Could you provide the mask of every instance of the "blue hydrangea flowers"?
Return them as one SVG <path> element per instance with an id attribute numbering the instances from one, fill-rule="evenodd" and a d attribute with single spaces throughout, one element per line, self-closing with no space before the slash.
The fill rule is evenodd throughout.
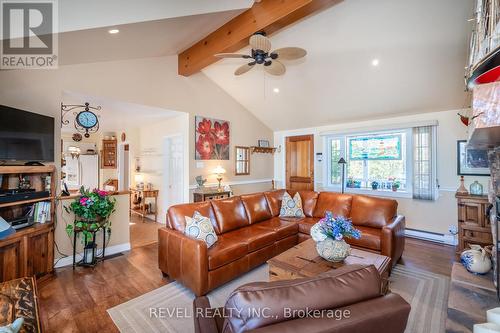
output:
<path id="1" fill-rule="evenodd" d="M 327 211 L 324 218 L 319 221 L 320 231 L 325 235 L 330 238 L 340 241 L 344 238 L 348 238 L 361 239 L 361 232 L 357 229 L 353 227 L 352 220 L 342 216 L 335 216 L 329 211 Z"/>

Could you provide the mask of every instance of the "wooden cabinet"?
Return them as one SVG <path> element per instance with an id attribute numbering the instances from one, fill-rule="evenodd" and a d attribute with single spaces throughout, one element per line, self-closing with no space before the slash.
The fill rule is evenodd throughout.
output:
<path id="1" fill-rule="evenodd" d="M 32 186 L 37 192 L 47 188 L 37 182 L 42 178 L 49 176 L 51 177 L 50 192 L 50 196 L 43 198 L 2 203 L 0 206 L 0 216 L 8 217 L 17 212 L 38 202 L 47 201 L 51 203 L 50 217 L 46 223 L 36 223 L 29 227 L 19 229 L 13 234 L 1 240 L 0 241 L 0 282 L 8 281 L 14 279 L 24 277 L 33 276 L 38 278 L 53 272 L 54 260 L 54 237 L 55 197 L 54 199 L 56 179 L 55 168 L 52 166 L 29 167 L 19 166 L 15 167 L 9 166 L 0 166 L 0 174 L 5 182 L 2 185 L 2 189 L 7 189 L 9 184 L 13 178 L 17 178 L 21 176 L 30 177 Z"/>
<path id="2" fill-rule="evenodd" d="M 0 242 L 0 282 L 6 281 L 27 276 L 33 276 L 40 277 L 53 271 L 53 262 L 54 258 L 53 247 L 53 223 L 47 224 L 38 224 L 33 227 L 20 230 L 15 234 Z"/>
<path id="3" fill-rule="evenodd" d="M 490 204 L 487 196 L 456 195 L 458 208 L 458 243 L 457 252 L 460 252 L 469 248 L 468 244 L 477 244 L 483 246 L 492 245 L 493 243 L 488 211 Z"/>
<path id="4" fill-rule="evenodd" d="M 116 169 L 117 167 L 117 140 L 103 140 L 102 143 L 102 151 L 101 162 L 102 160 L 101 167 L 104 169 Z"/>

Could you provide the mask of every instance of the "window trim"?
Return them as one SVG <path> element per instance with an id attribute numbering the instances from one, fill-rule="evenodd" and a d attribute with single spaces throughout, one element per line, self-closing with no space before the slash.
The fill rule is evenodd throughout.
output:
<path id="1" fill-rule="evenodd" d="M 341 184 L 331 184 L 331 159 L 332 147 L 329 141 L 336 139 L 341 139 L 341 157 L 346 158 L 348 138 L 354 136 L 371 135 L 392 134 L 396 132 L 405 133 L 406 141 L 405 149 L 406 149 L 406 191 L 375 190 L 367 188 L 349 188 L 345 187 L 345 193 L 372 195 L 386 197 L 413 198 L 413 141 L 412 128 L 397 128 L 393 129 L 390 129 L 371 131 L 352 132 L 340 134 L 333 134 L 324 137 L 324 149 L 327 153 L 326 163 L 323 169 L 325 179 L 323 183 L 326 190 L 341 192 Z M 344 169 L 344 181 L 347 182 L 347 168 Z"/>

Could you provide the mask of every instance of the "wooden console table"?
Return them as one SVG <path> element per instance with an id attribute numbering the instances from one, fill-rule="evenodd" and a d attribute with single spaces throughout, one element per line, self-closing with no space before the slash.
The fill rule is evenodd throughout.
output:
<path id="1" fill-rule="evenodd" d="M 158 210 L 158 204 L 157 206 L 158 200 L 159 190 L 144 190 L 130 189 L 130 199 L 131 203 L 130 208 L 130 214 L 136 214 L 141 216 L 143 223 L 145 218 L 148 214 L 146 207 L 146 198 L 153 198 L 155 205 L 154 210 L 155 220 L 153 221 L 157 222 Z M 141 200 L 139 207 L 139 209 L 134 209 L 132 199 L 136 194 Z"/>
<path id="2" fill-rule="evenodd" d="M 222 199 L 231 197 L 231 191 L 219 191 L 216 187 L 215 189 L 209 188 L 201 188 L 203 189 L 198 189 L 193 192 L 193 196 L 194 202 L 201 202 L 218 199 Z"/>

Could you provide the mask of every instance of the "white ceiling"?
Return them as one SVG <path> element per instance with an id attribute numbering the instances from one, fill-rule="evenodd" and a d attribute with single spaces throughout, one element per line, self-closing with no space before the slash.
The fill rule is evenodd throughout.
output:
<path id="1" fill-rule="evenodd" d="M 234 77 L 233 72 L 244 60 L 232 59 L 223 60 L 204 69 L 204 73 L 272 129 L 281 130 L 314 126 L 364 119 L 374 119 L 388 116 L 462 108 L 466 102 L 463 79 L 470 25 L 466 20 L 472 16 L 472 0 L 377 0 L 347 0 L 331 8 L 281 31 L 271 37 L 274 48 L 289 46 L 301 46 L 309 52 L 306 58 L 295 62 L 287 62 L 287 73 L 281 77 L 275 77 L 265 74 L 262 68 L 257 68 L 242 76 Z M 379 59 L 379 66 L 375 67 L 371 65 L 373 59 Z M 273 92 L 273 88 L 279 88 L 279 94 Z"/>
<path id="2" fill-rule="evenodd" d="M 151 57 L 174 55 L 187 48 L 239 14 L 241 9 L 221 12 L 181 17 L 114 26 L 121 31 L 117 34 L 108 34 L 109 27 L 67 32 L 59 34 L 59 64 L 64 65 Z"/>
<path id="3" fill-rule="evenodd" d="M 252 6 L 254 0 L 136 0 L 62 0 L 58 2 L 59 22 L 58 31 L 64 32 L 127 24 L 172 18 L 236 10 L 244 10 Z"/>
<path id="4" fill-rule="evenodd" d="M 181 115 L 181 112 L 173 111 L 155 107 L 124 102 L 101 97 L 84 95 L 79 93 L 64 91 L 62 98 L 63 104 L 72 104 L 81 105 L 87 102 L 92 106 L 102 106 L 100 111 L 94 111 L 99 117 L 100 131 L 107 132 L 113 132 L 137 127 L 155 123 L 156 122 Z M 75 132 L 74 123 L 75 116 L 73 112 L 69 112 L 65 118 L 69 120 L 70 124 L 62 126 L 62 132 L 67 133 L 71 133 Z"/>

